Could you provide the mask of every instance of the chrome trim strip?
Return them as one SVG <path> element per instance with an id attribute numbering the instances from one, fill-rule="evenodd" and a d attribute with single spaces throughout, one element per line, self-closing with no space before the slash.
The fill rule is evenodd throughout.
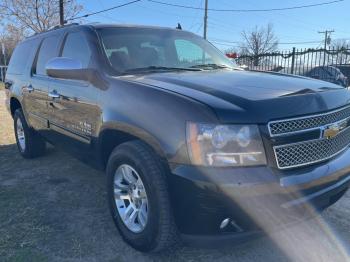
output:
<path id="1" fill-rule="evenodd" d="M 325 158 L 321 159 L 296 165 L 284 167 L 280 167 L 277 156 L 276 151 L 276 149 L 281 148 L 293 146 L 300 144 L 304 144 L 312 142 L 319 142 L 324 141 L 329 139 L 326 138 L 322 138 L 324 139 L 316 139 L 308 140 L 300 142 L 293 143 L 276 146 L 273 147 L 275 157 L 277 165 L 279 169 L 287 169 L 299 167 L 317 163 L 320 162 L 330 159 L 346 150 L 350 145 L 350 143 L 347 144 L 344 148 L 332 155 Z M 345 128 L 339 132 L 336 136 L 332 138 L 332 140 L 336 139 L 339 135 L 349 129 L 350 129 L 350 126 L 347 126 L 349 127 Z"/>
<path id="2" fill-rule="evenodd" d="M 91 143 L 91 139 L 88 137 L 77 133 L 58 124 L 51 122 L 50 123 L 50 129 L 51 129 L 66 135 L 71 136 L 78 140 L 87 144 L 89 144 Z"/>
<path id="3" fill-rule="evenodd" d="M 285 203 L 280 206 L 284 208 L 289 208 L 296 205 L 302 204 L 311 200 L 314 198 L 326 193 L 341 186 L 346 183 L 350 181 L 350 176 L 347 176 L 347 177 L 340 181 L 335 184 L 321 190 L 313 193 L 304 197 L 293 200 Z"/>
<path id="4" fill-rule="evenodd" d="M 43 117 L 38 115 L 31 112 L 27 113 L 32 117 L 34 117 L 39 120 L 45 122 L 47 121 L 47 119 Z"/>
<path id="5" fill-rule="evenodd" d="M 268 122 L 268 128 L 270 136 L 271 137 L 283 136 L 292 134 L 305 132 L 313 130 L 320 129 L 322 126 L 317 127 L 300 130 L 288 132 L 277 134 L 272 134 L 271 131 L 270 125 L 274 123 L 280 123 L 298 120 L 311 118 L 316 117 L 329 115 L 346 109 L 349 108 L 350 108 L 350 105 L 346 106 L 345 106 L 336 110 L 331 111 L 323 113 L 318 114 L 292 118 L 280 120 L 276 120 Z M 350 115 L 349 117 L 342 119 L 344 120 L 350 118 Z M 329 124 L 323 126 L 326 126 L 333 123 L 329 123 Z"/>

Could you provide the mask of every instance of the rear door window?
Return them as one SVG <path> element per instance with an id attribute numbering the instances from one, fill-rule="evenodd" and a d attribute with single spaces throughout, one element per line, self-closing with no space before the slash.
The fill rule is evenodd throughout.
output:
<path id="1" fill-rule="evenodd" d="M 34 69 L 34 74 L 41 75 L 46 75 L 46 72 L 45 67 L 47 62 L 51 59 L 58 56 L 58 52 L 59 38 L 58 36 L 52 36 L 45 38 L 42 43 L 40 49 L 37 59 L 36 65 Z"/>
<path id="2" fill-rule="evenodd" d="M 76 32 L 72 33 L 69 33 L 66 38 L 64 46 L 62 53 L 62 57 L 65 57 L 77 60 L 81 62 L 83 67 L 83 68 L 87 68 L 89 65 L 91 57 L 91 51 L 86 38 L 84 34 L 81 32 Z"/>

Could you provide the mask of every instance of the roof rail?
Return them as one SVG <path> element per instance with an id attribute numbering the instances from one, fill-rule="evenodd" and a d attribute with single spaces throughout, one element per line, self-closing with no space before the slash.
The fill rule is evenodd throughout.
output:
<path id="1" fill-rule="evenodd" d="M 71 24 L 57 25 L 47 31 L 50 31 L 66 27 L 79 25 L 79 23 L 69 23 Z"/>
<path id="2" fill-rule="evenodd" d="M 59 29 L 66 27 L 79 25 L 79 23 L 71 23 L 71 24 L 59 25 L 53 27 L 45 31 L 40 32 L 36 32 L 32 35 L 26 38 L 30 38 L 30 37 L 38 35 L 44 33 Z"/>

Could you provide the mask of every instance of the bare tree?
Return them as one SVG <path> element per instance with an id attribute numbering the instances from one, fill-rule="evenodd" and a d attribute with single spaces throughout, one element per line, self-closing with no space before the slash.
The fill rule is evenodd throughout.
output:
<path id="1" fill-rule="evenodd" d="M 337 53 L 333 55 L 332 54 L 330 63 L 335 64 L 345 64 L 349 62 L 350 58 L 350 41 L 345 39 L 338 39 L 331 42 L 330 49 L 331 50 Z M 328 55 L 328 60 L 330 60 L 329 57 Z"/>
<path id="2" fill-rule="evenodd" d="M 23 28 L 27 31 L 35 32 L 36 33 L 45 31 L 59 24 L 59 0 L 0 0 L 0 12 L 3 17 L 18 28 Z M 65 8 L 65 19 L 69 19 L 75 16 L 82 10 L 82 6 L 77 4 L 76 0 L 66 0 L 64 4 Z"/>
<path id="3" fill-rule="evenodd" d="M 25 29 L 20 27 L 16 27 L 11 24 L 7 24 L 4 28 L 3 32 L 0 33 L 0 40 L 1 44 L 3 44 L 5 48 L 5 54 L 1 56 L 0 60 L 0 64 L 2 65 L 6 64 L 7 61 L 7 64 L 12 53 L 18 42 L 20 42 L 26 36 Z"/>
<path id="4" fill-rule="evenodd" d="M 337 49 L 338 50 L 342 49 L 346 49 L 350 47 L 350 41 L 345 39 L 338 39 L 331 42 L 331 48 Z"/>
<path id="5" fill-rule="evenodd" d="M 249 31 L 244 31 L 241 33 L 243 38 L 243 42 L 241 45 L 241 51 L 240 51 L 242 55 L 249 55 L 254 56 L 254 66 L 258 66 L 261 60 L 259 56 L 263 54 L 270 53 L 277 50 L 278 46 L 278 40 L 274 33 L 272 24 L 269 24 L 265 27 L 260 27 L 256 26 L 253 30 Z"/>
<path id="6" fill-rule="evenodd" d="M 8 61 L 17 43 L 30 34 L 42 32 L 47 30 L 59 24 L 59 0 L 0 0 L 0 40 L 2 45 L 4 45 L 6 51 L 5 55 L 0 55 L 0 64 L 3 64 Z M 65 20 L 75 17 L 82 9 L 82 6 L 77 4 L 76 0 L 64 0 L 65 14 Z"/>

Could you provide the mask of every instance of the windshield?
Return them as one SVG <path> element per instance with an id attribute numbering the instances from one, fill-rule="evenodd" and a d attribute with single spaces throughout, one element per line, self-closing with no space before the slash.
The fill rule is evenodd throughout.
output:
<path id="1" fill-rule="evenodd" d="M 228 58 L 208 42 L 201 38 L 191 33 L 178 30 L 143 28 L 103 28 L 97 30 L 102 42 L 103 48 L 110 64 L 118 73 L 124 73 L 150 70 L 209 70 L 226 68 L 233 69 L 236 67 Z"/>

